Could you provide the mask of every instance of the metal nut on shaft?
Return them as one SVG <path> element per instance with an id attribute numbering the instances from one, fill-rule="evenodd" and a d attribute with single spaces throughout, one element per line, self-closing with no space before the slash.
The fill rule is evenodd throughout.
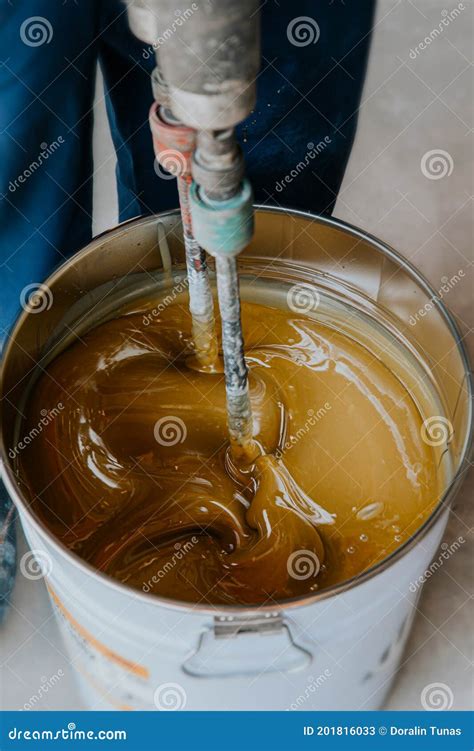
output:
<path id="1" fill-rule="evenodd" d="M 250 183 L 243 179 L 244 165 L 242 154 L 236 142 L 233 129 L 224 131 L 200 132 L 197 139 L 197 147 L 192 160 L 192 171 L 194 180 L 190 196 L 194 231 L 199 243 L 212 255 L 236 255 L 248 245 L 253 234 L 253 198 Z"/>
<path id="2" fill-rule="evenodd" d="M 242 151 L 235 138 L 235 134 L 233 128 L 225 131 L 202 131 L 198 133 L 195 150 L 192 162 L 192 173 L 195 181 L 206 193 L 212 199 L 223 200 L 233 195 L 238 189 L 244 177 L 244 160 Z"/>

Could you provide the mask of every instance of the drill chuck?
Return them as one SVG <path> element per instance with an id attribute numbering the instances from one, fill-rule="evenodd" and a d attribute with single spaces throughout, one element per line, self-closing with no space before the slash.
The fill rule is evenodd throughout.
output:
<path id="1" fill-rule="evenodd" d="M 259 25 L 259 0 L 206 0 L 197 0 L 177 19 L 177 0 L 159 0 L 156 4 L 163 38 L 170 37 L 159 48 L 160 65 L 170 90 L 170 101 L 173 112 L 185 124 L 200 130 L 222 129 L 234 126 L 249 115 L 254 106 L 256 93 L 256 80 L 260 64 Z"/>

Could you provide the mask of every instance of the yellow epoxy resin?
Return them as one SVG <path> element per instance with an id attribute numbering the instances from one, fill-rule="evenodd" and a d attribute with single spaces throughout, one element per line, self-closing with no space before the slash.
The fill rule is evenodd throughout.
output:
<path id="1" fill-rule="evenodd" d="M 442 491 L 437 450 L 423 439 L 423 416 L 410 391 L 390 366 L 393 350 L 379 356 L 322 315 L 322 320 L 268 299 L 268 289 L 259 296 L 258 283 L 244 293 L 243 325 L 254 421 L 254 438 L 262 453 L 250 467 L 233 467 L 228 451 L 224 379 L 221 369 L 202 373 L 192 357 L 191 326 L 185 294 L 160 305 L 157 299 L 134 304 L 115 318 L 97 326 L 61 353 L 38 379 L 29 397 L 25 433 L 46 413 L 56 410 L 55 416 L 20 457 L 21 473 L 35 498 L 33 508 L 58 538 L 98 569 L 142 591 L 190 602 L 265 604 L 323 589 L 348 579 L 380 562 L 411 536 L 434 509 Z"/>

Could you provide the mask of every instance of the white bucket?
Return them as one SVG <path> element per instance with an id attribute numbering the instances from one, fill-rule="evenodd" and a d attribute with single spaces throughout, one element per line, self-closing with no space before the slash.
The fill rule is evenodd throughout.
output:
<path id="1" fill-rule="evenodd" d="M 420 584 L 441 541 L 470 442 L 471 419 L 470 402 L 471 387 L 467 362 L 454 323 L 438 301 L 428 317 L 421 316 L 412 341 L 431 367 L 435 382 L 444 383 L 436 369 L 441 360 L 451 376 L 442 393 L 445 412 L 453 427 L 448 450 L 455 471 L 452 483 L 436 510 L 414 537 L 386 560 L 344 585 L 275 607 L 218 607 L 185 605 L 135 591 L 94 570 L 56 540 L 29 509 L 8 453 L 15 443 L 16 407 L 23 399 L 31 363 L 66 324 L 79 327 L 78 312 L 90 306 L 95 288 L 120 279 L 122 297 L 138 261 L 150 273 L 168 264 L 158 251 L 157 230 L 167 232 L 171 261 L 183 261 L 177 212 L 130 222 L 99 237 L 46 281 L 55 303 L 40 315 L 23 312 L 13 331 L 4 358 L 3 392 L 7 397 L 3 430 L 4 480 L 19 509 L 26 537 L 44 571 L 47 586 L 88 709 L 291 710 L 374 710 L 383 703 L 400 662 L 421 588 Z M 296 212 L 262 209 L 257 212 L 257 238 L 244 256 L 267 259 L 279 254 L 321 275 L 319 281 L 349 295 L 354 304 L 389 309 L 391 320 L 406 331 L 410 320 L 435 295 L 417 272 L 393 251 L 355 229 L 334 220 L 316 218 Z"/>

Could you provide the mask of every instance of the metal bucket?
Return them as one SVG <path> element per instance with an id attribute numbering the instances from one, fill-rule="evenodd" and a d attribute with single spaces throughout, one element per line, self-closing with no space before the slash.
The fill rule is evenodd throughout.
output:
<path id="1" fill-rule="evenodd" d="M 19 510 L 26 536 L 44 572 L 48 590 L 88 707 L 95 709 L 181 709 L 336 710 L 377 709 L 382 705 L 395 675 L 413 618 L 423 576 L 440 543 L 470 445 L 472 419 L 470 398 L 472 389 L 467 360 L 456 325 L 432 289 L 400 255 L 370 236 L 337 220 L 274 209 L 257 209 L 255 239 L 240 259 L 242 276 L 248 268 L 258 267 L 260 277 L 272 272 L 275 257 L 289 272 L 297 270 L 335 300 L 341 299 L 402 339 L 408 351 L 423 361 L 427 376 L 439 387 L 443 412 L 451 427 L 440 456 L 450 459 L 452 474 L 442 501 L 415 535 L 384 561 L 345 584 L 294 601 L 263 607 L 214 607 L 181 603 L 138 592 L 100 573 L 60 544 L 31 512 L 16 480 L 12 448 L 16 445 L 18 417 L 32 370 L 41 357 L 71 329 L 76 333 L 88 327 L 87 314 L 100 300 L 128 298 L 139 274 L 172 273 L 183 266 L 182 236 L 178 211 L 128 222 L 98 237 L 51 276 L 43 289 L 47 303 L 23 312 L 14 327 L 4 356 L 2 444 L 5 482 Z"/>

